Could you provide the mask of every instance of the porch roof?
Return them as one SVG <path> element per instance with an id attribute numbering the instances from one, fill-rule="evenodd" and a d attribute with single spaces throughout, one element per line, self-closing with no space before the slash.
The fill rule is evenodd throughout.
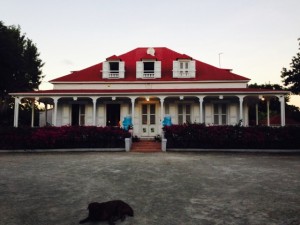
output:
<path id="1" fill-rule="evenodd" d="M 208 88 L 206 89 L 116 89 L 110 90 L 104 89 L 106 90 L 100 89 L 87 89 L 49 90 L 44 90 L 28 92 L 24 92 L 10 93 L 10 95 L 15 96 L 21 96 L 25 97 L 32 96 L 36 97 L 55 96 L 93 96 L 102 95 L 106 96 L 111 95 L 126 95 L 130 96 L 137 95 L 145 95 L 149 94 L 162 95 L 190 95 L 239 95 L 281 95 L 288 94 L 290 91 L 285 91 L 265 89 L 243 88 L 214 88 L 210 89 Z"/>

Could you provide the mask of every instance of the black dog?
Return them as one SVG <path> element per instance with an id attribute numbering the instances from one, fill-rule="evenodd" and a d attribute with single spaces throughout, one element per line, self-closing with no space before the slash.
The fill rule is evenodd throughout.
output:
<path id="1" fill-rule="evenodd" d="M 108 221 L 108 225 L 115 225 L 115 221 L 119 220 L 124 221 L 126 217 L 126 215 L 129 216 L 133 217 L 134 215 L 133 209 L 126 203 L 120 200 L 113 200 L 115 201 L 110 201 L 102 203 L 94 202 L 89 204 L 88 206 L 89 214 L 87 218 L 78 222 L 81 224 L 89 221 L 93 222 L 102 221 Z"/>

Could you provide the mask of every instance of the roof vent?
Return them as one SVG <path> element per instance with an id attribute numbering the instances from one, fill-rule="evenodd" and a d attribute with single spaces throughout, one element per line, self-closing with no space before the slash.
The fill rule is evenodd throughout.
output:
<path id="1" fill-rule="evenodd" d="M 147 49 L 147 54 L 154 56 L 155 56 L 155 49 L 151 47 Z"/>

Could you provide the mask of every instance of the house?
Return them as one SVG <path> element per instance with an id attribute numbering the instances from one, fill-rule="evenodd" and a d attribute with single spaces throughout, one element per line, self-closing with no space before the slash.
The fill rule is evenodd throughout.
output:
<path id="1" fill-rule="evenodd" d="M 267 103 L 269 98 L 279 98 L 281 105 L 281 126 L 285 126 L 285 108 L 284 95 L 289 93 L 285 91 L 254 89 L 247 88 L 249 78 L 235 74 L 229 69 L 218 68 L 195 59 L 190 56 L 176 52 L 164 47 L 153 48 L 137 48 L 121 55 L 113 55 L 109 57 L 105 61 L 79 71 L 74 71 L 69 74 L 50 81 L 54 85 L 53 90 L 44 90 L 28 92 L 10 93 L 15 99 L 14 127 L 18 127 L 18 115 L 21 99 L 31 99 L 53 106 L 52 126 L 78 125 L 83 126 L 123 126 L 127 129 L 129 124 L 133 124 L 133 133 L 140 137 L 152 137 L 161 133 L 163 122 L 175 124 L 192 123 L 204 123 L 208 125 L 234 125 L 240 122 L 245 126 L 249 125 L 248 112 L 249 104 L 256 104 L 261 99 L 265 99 Z"/>

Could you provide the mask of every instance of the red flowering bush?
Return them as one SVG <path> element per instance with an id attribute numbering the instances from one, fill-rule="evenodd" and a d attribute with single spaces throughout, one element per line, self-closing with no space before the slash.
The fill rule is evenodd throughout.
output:
<path id="1" fill-rule="evenodd" d="M 251 127 L 229 126 L 206 126 L 202 124 L 186 124 L 184 125 L 173 125 L 164 127 L 165 137 L 167 140 L 167 148 L 206 148 L 210 149 L 214 148 L 221 149 L 288 149 L 300 149 L 300 127 Z"/>
<path id="2" fill-rule="evenodd" d="M 88 127 L 73 126 L 66 126 L 64 127 L 54 127 L 32 128 L 18 128 L 0 129 L 0 149 L 47 149 L 70 148 L 123 148 L 125 145 L 125 138 L 130 137 L 130 133 L 122 129 L 113 127 L 96 127 L 92 126 Z"/>

